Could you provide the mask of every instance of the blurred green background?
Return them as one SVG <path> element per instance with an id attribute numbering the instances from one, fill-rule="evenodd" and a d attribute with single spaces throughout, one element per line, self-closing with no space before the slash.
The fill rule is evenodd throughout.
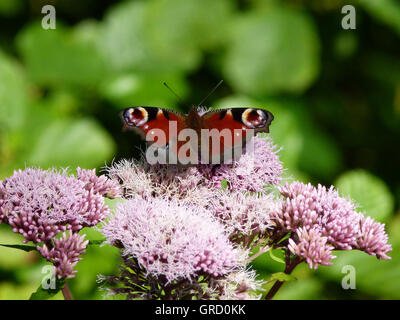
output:
<path id="1" fill-rule="evenodd" d="M 134 105 L 152 105 L 187 111 L 190 105 L 197 105 L 221 78 L 225 82 L 204 104 L 213 107 L 240 106 L 265 107 L 275 115 L 270 134 L 283 149 L 280 154 L 288 178 L 337 186 L 342 194 L 358 201 L 360 208 L 379 221 L 386 223 L 393 249 L 392 260 L 383 262 L 359 252 L 338 252 L 334 266 L 311 271 L 304 263 L 293 272 L 298 280 L 285 284 L 277 295 L 277 299 L 400 299 L 400 217 L 399 213 L 400 189 L 399 150 L 400 134 L 400 4 L 397 0 L 366 0 L 352 1 L 330 0 L 159 0 L 137 1 L 83 0 L 0 0 L 0 180 L 11 174 L 14 169 L 32 165 L 44 168 L 55 166 L 100 168 L 113 159 L 138 156 L 137 146 L 144 146 L 133 132 L 123 132 L 118 110 Z M 2 247 L 0 251 L 0 299 L 27 299 L 38 286 L 43 276 L 41 269 L 46 263 L 35 254 Z M 114 273 L 118 262 L 117 251 L 108 247 L 91 247 L 78 266 L 79 274 L 69 283 L 73 296 L 79 299 L 101 299 L 103 293 L 97 290 L 96 275 Z M 283 269 L 282 265 L 263 255 L 253 263 L 262 277 Z M 345 30 L 341 28 L 342 6 L 352 3 L 356 10 L 356 30 Z M 48 3 L 56 7 L 56 30 L 46 30 L 41 27 L 42 7 Z M 348 264 L 356 267 L 357 290 L 342 290 L 342 267 Z M 0 225 L 0 243 L 20 243 L 21 237 L 13 233 L 8 226 Z M 167 82 L 185 101 L 181 102 L 161 84 Z M 88 238 L 99 239 L 100 234 L 90 229 Z"/>

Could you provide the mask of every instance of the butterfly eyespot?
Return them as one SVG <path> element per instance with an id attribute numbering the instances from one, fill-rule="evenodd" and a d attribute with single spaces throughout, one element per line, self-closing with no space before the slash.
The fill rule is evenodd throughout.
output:
<path id="1" fill-rule="evenodd" d="M 145 108 L 140 107 L 136 107 L 134 108 L 130 108 L 126 109 L 123 113 L 123 117 L 126 124 L 130 126 L 139 127 L 146 123 L 148 120 L 148 113 Z"/>
<path id="2" fill-rule="evenodd" d="M 247 126 L 251 128 L 260 128 L 264 127 L 267 121 L 267 116 L 265 112 L 259 109 L 247 109 L 243 112 L 242 117 L 242 122 Z"/>

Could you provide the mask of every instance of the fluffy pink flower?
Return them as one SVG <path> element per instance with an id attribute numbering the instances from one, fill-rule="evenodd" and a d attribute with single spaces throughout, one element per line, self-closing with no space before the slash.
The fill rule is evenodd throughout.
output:
<path id="1" fill-rule="evenodd" d="M 243 153 L 239 159 L 234 160 L 232 164 L 210 165 L 205 165 L 198 167 L 206 179 L 206 184 L 217 189 L 221 188 L 221 183 L 224 179 L 227 183 L 228 189 L 239 191 L 262 191 L 264 186 L 270 184 L 279 184 L 282 178 L 283 168 L 282 164 L 277 154 L 279 150 L 274 144 L 270 137 L 265 137 L 255 136 L 249 143 L 253 144 L 253 152 Z"/>
<path id="2" fill-rule="evenodd" d="M 79 260 L 78 256 L 83 252 L 88 242 L 75 233 L 84 227 L 91 227 L 96 225 L 108 215 L 109 210 L 104 201 L 103 195 L 114 197 L 119 195 L 119 185 L 104 176 L 97 177 L 94 170 L 83 170 L 78 167 L 78 177 L 67 174 L 66 170 L 59 172 L 55 170 L 29 169 L 15 171 L 14 175 L 0 182 L 0 221 L 9 224 L 15 232 L 22 234 L 25 238 L 24 242 L 32 241 L 36 244 L 39 252 L 49 261 L 55 265 L 58 277 L 74 277 L 73 268 Z M 55 238 L 61 232 L 65 232 L 60 239 Z M 66 236 L 65 230 L 70 230 L 70 237 Z"/>
<path id="3" fill-rule="evenodd" d="M 300 226 L 308 230 L 317 226 L 322 234 L 328 238 L 328 241 L 338 249 L 350 250 L 355 243 L 359 232 L 359 223 L 360 215 L 356 212 L 353 204 L 346 199 L 339 196 L 338 192 L 331 187 L 329 190 L 319 184 L 316 188 L 310 184 L 305 184 L 298 182 L 294 182 L 291 184 L 286 184 L 278 189 L 285 198 L 281 210 L 277 211 L 274 217 L 277 224 L 284 229 L 296 231 Z"/>
<path id="4" fill-rule="evenodd" d="M 257 194 L 248 194 L 241 192 L 229 192 L 222 191 L 216 194 L 216 197 L 209 203 L 208 210 L 213 213 L 226 228 L 231 238 L 245 239 L 242 237 L 261 235 L 272 228 L 272 224 L 270 214 L 275 211 L 278 204 L 276 202 L 271 194 L 261 196 Z"/>
<path id="5" fill-rule="evenodd" d="M 388 238 L 384 230 L 384 225 L 376 222 L 371 217 L 365 217 L 356 211 L 353 203 L 339 195 L 337 191 L 332 187 L 328 189 L 320 185 L 315 187 L 310 184 L 304 184 L 300 182 L 294 182 L 278 188 L 284 198 L 281 207 L 270 216 L 275 224 L 276 232 L 288 231 L 297 232 L 298 240 L 290 239 L 290 250 L 294 253 L 298 254 L 307 260 L 311 266 L 319 261 L 326 262 L 325 258 L 329 257 L 326 245 L 330 245 L 333 249 L 345 250 L 358 249 L 382 259 L 389 259 L 387 253 L 391 250 L 391 246 L 387 244 Z"/>
<path id="6" fill-rule="evenodd" d="M 217 280 L 222 288 L 218 288 L 218 291 L 221 292 L 220 300 L 259 300 L 262 296 L 261 292 L 263 291 L 263 286 L 264 282 L 261 280 L 257 280 L 257 275 L 255 270 L 243 269 L 237 272 L 233 272 L 228 275 L 224 278 Z"/>
<path id="7" fill-rule="evenodd" d="M 391 251 L 392 247 L 387 244 L 388 236 L 385 232 L 384 228 L 384 224 L 379 223 L 375 221 L 371 218 L 362 216 L 360 220 L 360 232 L 355 248 L 375 256 L 380 259 L 391 259 L 391 257 L 387 256 L 387 253 Z"/>
<path id="8" fill-rule="evenodd" d="M 90 190 L 95 194 L 99 194 L 108 198 L 113 199 L 121 196 L 121 189 L 119 183 L 115 181 L 110 179 L 106 175 L 96 176 L 96 169 L 89 170 L 78 167 L 77 169 L 77 178 L 85 183 L 85 189 Z"/>
<path id="9" fill-rule="evenodd" d="M 212 194 L 204 184 L 204 178 L 199 171 L 197 166 L 161 165 L 149 165 L 143 158 L 141 161 L 129 160 L 123 160 L 119 163 L 115 163 L 107 169 L 109 176 L 120 182 L 125 198 L 131 198 L 138 195 L 144 198 L 154 197 L 158 196 L 177 199 L 184 202 L 191 203 L 195 203 L 201 206 L 206 205 Z"/>
<path id="10" fill-rule="evenodd" d="M 182 278 L 189 279 L 201 273 L 206 273 L 214 276 L 223 275 L 237 266 L 237 252 L 230 243 L 223 227 L 205 211 L 197 206 L 182 205 L 180 202 L 159 198 L 144 199 L 140 197 L 136 197 L 121 204 L 117 207 L 116 212 L 102 228 L 103 233 L 111 244 L 120 245 L 124 248 L 123 255 L 136 259 L 143 268 L 151 275 L 164 277 L 169 281 Z"/>
<path id="11" fill-rule="evenodd" d="M 62 172 L 52 170 L 28 169 L 15 171 L 14 175 L 0 182 L 0 196 L 2 203 L 0 210 L 1 220 L 12 226 L 14 231 L 22 234 L 25 238 L 25 242 L 32 241 L 36 243 L 52 239 L 58 233 L 69 229 L 75 231 L 87 226 L 94 226 L 105 218 L 109 210 L 104 204 L 104 198 L 92 188 L 88 188 L 88 183 Z"/>
<path id="12" fill-rule="evenodd" d="M 288 247 L 291 252 L 297 256 L 304 259 L 308 263 L 311 268 L 317 269 L 319 265 L 331 265 L 330 259 L 336 258 L 330 252 L 335 248 L 328 244 L 328 238 L 321 235 L 319 231 L 315 229 L 308 230 L 304 228 L 297 228 L 296 234 L 298 238 L 296 242 L 292 239 L 289 239 L 289 243 Z"/>
<path id="13" fill-rule="evenodd" d="M 84 253 L 86 248 L 89 241 L 84 239 L 85 235 L 81 236 L 75 233 L 70 233 L 68 237 L 66 232 L 64 232 L 61 238 L 57 239 L 56 237 L 50 250 L 45 243 L 42 247 L 38 245 L 37 248 L 43 257 L 50 262 L 55 266 L 56 274 L 58 278 L 73 278 L 77 271 L 73 269 L 81 258 L 80 256 Z"/>

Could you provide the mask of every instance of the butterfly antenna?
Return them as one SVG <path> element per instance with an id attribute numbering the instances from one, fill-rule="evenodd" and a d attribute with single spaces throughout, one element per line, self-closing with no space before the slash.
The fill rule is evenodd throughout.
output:
<path id="1" fill-rule="evenodd" d="M 170 88 L 166 82 L 163 82 L 163 85 L 169 90 L 170 90 L 171 93 L 176 96 L 181 103 L 184 103 L 182 98 L 177 94 L 176 95 L 175 91 Z"/>
<path id="2" fill-rule="evenodd" d="M 214 91 L 222 84 L 223 80 L 220 80 L 217 85 L 215 85 L 213 89 L 210 92 L 197 106 L 198 108 Z"/>

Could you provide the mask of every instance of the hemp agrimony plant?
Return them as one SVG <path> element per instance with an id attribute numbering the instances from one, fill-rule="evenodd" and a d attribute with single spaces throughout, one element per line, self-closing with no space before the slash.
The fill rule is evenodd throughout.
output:
<path id="1" fill-rule="evenodd" d="M 128 299 L 249 299 L 272 298 L 282 285 L 278 279 L 267 293 L 262 291 L 263 283 L 249 265 L 252 260 L 274 249 L 281 249 L 285 256 L 284 274 L 290 274 L 298 264 L 305 262 L 314 270 L 320 265 L 330 265 L 334 260 L 334 250 L 361 250 L 380 259 L 390 259 L 388 254 L 391 250 L 383 225 L 357 211 L 354 202 L 340 196 L 337 190 L 319 185 L 315 187 L 301 182 L 283 183 L 283 167 L 278 156 L 278 149 L 269 137 L 255 136 L 253 154 L 244 154 L 231 164 L 221 164 L 188 166 L 166 165 L 150 165 L 144 160 L 123 160 L 107 168 L 107 176 L 96 176 L 94 171 L 78 169 L 76 177 L 63 171 L 31 169 L 15 172 L 13 176 L 0 182 L 0 221 L 8 224 L 25 238 L 25 242 L 32 241 L 42 256 L 54 265 L 58 278 L 63 279 L 75 276 L 74 268 L 89 243 L 77 232 L 84 227 L 92 227 L 100 223 L 100 229 L 108 244 L 120 248 L 121 262 L 119 274 L 99 276 L 99 281 L 109 294 L 121 294 Z M 104 197 L 122 197 L 112 213 L 104 203 Z"/>
<path id="2" fill-rule="evenodd" d="M 48 261 L 54 265 L 56 275 L 58 279 L 74 278 L 76 272 L 74 268 L 80 259 L 88 244 L 85 235 L 77 234 L 83 227 L 92 227 L 103 221 L 110 212 L 104 201 L 104 197 L 113 198 L 120 196 L 120 188 L 118 184 L 105 176 L 97 177 L 94 170 L 85 170 L 77 167 L 77 176 L 68 175 L 67 171 L 29 169 L 15 171 L 14 175 L 0 182 L 0 223 L 10 224 L 14 232 L 22 234 L 24 238 L 24 243 L 32 242 L 36 250 Z M 71 297 L 66 284 L 63 289 L 64 296 Z M 21 247 L 28 252 L 30 247 Z"/>
<path id="3" fill-rule="evenodd" d="M 254 138 L 254 153 L 245 154 L 231 165 L 203 165 L 184 167 L 162 165 L 150 166 L 144 161 L 132 161 L 124 160 L 108 168 L 109 177 L 120 183 L 125 201 L 116 208 L 115 213 L 103 224 L 102 231 L 108 243 L 121 249 L 122 263 L 120 275 L 100 278 L 109 286 L 110 293 L 123 293 L 130 299 L 258 299 L 262 297 L 262 281 L 258 280 L 254 271 L 248 266 L 252 260 L 270 250 L 280 248 L 285 252 L 285 273 L 289 275 L 299 263 L 306 262 L 314 270 L 320 265 L 330 265 L 334 259 L 333 250 L 361 250 L 380 259 L 389 259 L 387 253 L 391 250 L 383 225 L 356 211 L 353 202 L 340 196 L 335 189 L 298 182 L 281 185 L 283 168 L 278 156 L 278 149 L 269 138 L 258 136 Z M 277 280 L 265 297 L 271 299 L 283 283 Z"/>

